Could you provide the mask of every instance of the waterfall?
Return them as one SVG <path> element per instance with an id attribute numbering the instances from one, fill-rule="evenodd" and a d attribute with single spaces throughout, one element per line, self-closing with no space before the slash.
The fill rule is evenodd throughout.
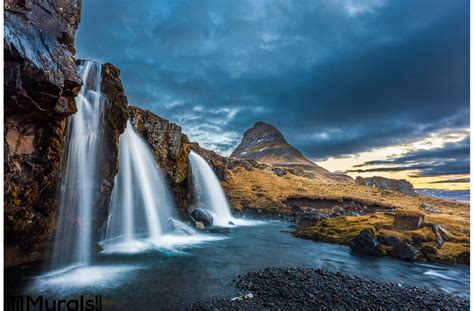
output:
<path id="1" fill-rule="evenodd" d="M 192 150 L 189 155 L 189 159 L 191 167 L 193 184 L 196 197 L 197 206 L 200 208 L 207 209 L 214 216 L 214 225 L 221 226 L 229 226 L 229 222 L 235 223 L 236 218 L 232 217 L 230 207 L 222 187 L 218 179 L 210 165 L 200 156 L 194 152 Z"/>
<path id="2" fill-rule="evenodd" d="M 195 232 L 183 223 L 175 220 L 175 203 L 172 197 L 167 184 L 153 156 L 151 149 L 141 136 L 136 133 L 130 121 L 128 121 L 125 131 L 121 136 L 119 154 L 120 168 L 115 180 L 115 186 L 113 191 L 105 239 L 103 243 L 106 252 L 135 252 L 151 245 L 161 245 L 164 235 L 171 232 L 175 233 L 180 232 L 191 236 Z"/>
<path id="3" fill-rule="evenodd" d="M 102 154 L 101 148 L 103 135 L 103 109 L 105 98 L 100 92 L 101 87 L 101 73 L 102 65 L 92 61 L 83 61 L 78 65 L 78 70 L 83 82 L 80 92 L 76 99 L 77 112 L 69 118 L 68 129 L 66 136 L 66 149 L 62 161 L 60 181 L 59 213 L 57 221 L 57 227 L 53 255 L 53 270 L 72 265 L 87 265 L 91 262 L 93 222 L 92 210 L 96 202 L 100 187 L 96 166 L 98 157 Z"/>

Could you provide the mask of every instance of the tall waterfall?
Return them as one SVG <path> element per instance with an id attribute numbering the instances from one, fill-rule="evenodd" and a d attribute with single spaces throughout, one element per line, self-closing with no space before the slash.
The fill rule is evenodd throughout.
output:
<path id="1" fill-rule="evenodd" d="M 79 94 L 76 98 L 77 112 L 69 118 L 68 131 L 66 138 L 66 144 L 67 148 L 63 157 L 60 182 L 60 192 L 59 211 L 54 249 L 53 269 L 59 268 L 71 265 L 87 265 L 91 262 L 93 221 L 92 211 L 99 192 L 99 183 L 96 164 L 101 152 L 101 143 L 103 136 L 103 106 L 105 99 L 100 92 L 102 64 L 91 61 L 83 61 L 78 67 L 79 73 L 84 83 Z"/>
<path id="2" fill-rule="evenodd" d="M 193 230 L 183 223 L 173 219 L 175 215 L 175 204 L 162 173 L 153 156 L 151 149 L 141 136 L 136 133 L 129 120 L 126 128 L 120 139 L 120 149 L 119 153 L 120 165 L 119 172 L 116 177 L 106 231 L 106 237 L 103 244 L 106 251 L 133 252 L 138 251 L 147 245 L 158 245 L 162 243 L 165 234 L 177 229 L 189 235 L 193 235 Z"/>
<path id="3" fill-rule="evenodd" d="M 191 167 L 193 184 L 196 197 L 197 205 L 200 208 L 206 209 L 210 211 L 214 218 L 214 224 L 218 226 L 228 226 L 230 222 L 235 223 L 235 219 L 231 214 L 230 207 L 222 187 L 217 177 L 209 164 L 200 156 L 194 152 L 192 150 L 189 155 L 189 159 Z"/>

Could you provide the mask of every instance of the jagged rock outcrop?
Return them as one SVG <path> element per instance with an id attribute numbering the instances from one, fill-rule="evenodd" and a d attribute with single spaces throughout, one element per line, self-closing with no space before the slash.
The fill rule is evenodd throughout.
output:
<path id="1" fill-rule="evenodd" d="M 332 173 L 309 160 L 298 150 L 288 143 L 281 132 L 274 126 L 265 122 L 259 121 L 250 128 L 246 130 L 240 143 L 232 153 L 231 156 L 240 159 L 251 160 L 271 165 L 289 168 L 299 168 L 312 173 L 317 177 L 325 177 L 340 181 L 352 181 L 352 178 L 343 174 Z"/>
<path id="2" fill-rule="evenodd" d="M 74 35 L 80 20 L 81 0 L 60 0 L 52 2 L 47 0 L 29 1 L 6 0 L 4 4 L 4 87 L 5 97 L 4 114 L 5 118 L 4 131 L 4 170 L 5 265 L 9 266 L 23 262 L 40 259 L 44 254 L 47 241 L 55 222 L 55 208 L 57 204 L 57 182 L 66 128 L 66 118 L 76 111 L 74 98 L 80 90 L 81 81 L 78 75 L 74 57 Z"/>
<path id="3" fill-rule="evenodd" d="M 114 184 L 114 180 L 119 168 L 119 142 L 120 136 L 125 130 L 128 118 L 128 101 L 120 77 L 120 70 L 109 63 L 102 64 L 101 88 L 101 92 L 107 99 L 104 103 L 104 132 L 102 150 L 102 154 L 100 155 L 98 167 L 100 168 L 99 175 L 101 179 L 101 185 L 94 215 L 96 230 L 100 228 L 107 219 L 110 199 Z"/>
<path id="4" fill-rule="evenodd" d="M 404 194 L 412 196 L 416 195 L 412 184 L 408 181 L 403 179 L 404 180 L 391 179 L 378 176 L 364 178 L 359 175 L 356 179 L 356 183 L 362 185 L 373 187 L 376 187 L 380 189 L 387 190 L 391 190 L 398 191 Z"/>

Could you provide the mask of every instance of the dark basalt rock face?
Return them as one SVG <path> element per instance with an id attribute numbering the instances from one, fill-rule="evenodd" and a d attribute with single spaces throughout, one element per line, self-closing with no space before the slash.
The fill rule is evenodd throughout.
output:
<path id="1" fill-rule="evenodd" d="M 369 177 L 365 178 L 358 176 L 356 179 L 356 183 L 362 185 L 373 187 L 376 187 L 380 189 L 387 190 L 392 190 L 397 191 L 410 196 L 414 196 L 417 194 L 414 190 L 413 186 L 409 181 L 405 180 L 390 179 L 378 176 Z"/>
<path id="2" fill-rule="evenodd" d="M 98 166 L 100 169 L 99 176 L 101 177 L 100 192 L 94 213 L 96 230 L 100 228 L 107 219 L 110 199 L 114 184 L 114 180 L 119 168 L 119 142 L 120 136 L 125 130 L 128 118 L 128 102 L 120 77 L 120 70 L 111 64 L 107 63 L 102 66 L 101 93 L 107 98 L 104 109 L 104 136 L 102 148 L 103 152 L 100 157 Z"/>
<path id="3" fill-rule="evenodd" d="M 231 156 L 240 159 L 251 160 L 276 166 L 291 168 L 298 168 L 339 181 L 352 181 L 352 178 L 343 174 L 336 174 L 330 172 L 304 157 L 302 153 L 288 143 L 281 132 L 274 126 L 265 122 L 259 121 L 253 125 L 250 129 L 246 130 L 240 143 L 232 153 Z"/>
<path id="4" fill-rule="evenodd" d="M 74 57 L 74 34 L 80 20 L 81 0 L 35 1 L 22 1 L 6 0 L 4 4 L 4 83 L 5 99 L 4 114 L 5 118 L 4 131 L 4 169 L 5 265 L 9 266 L 42 258 L 45 252 L 46 243 L 55 224 L 55 208 L 57 204 L 57 183 L 61 157 L 63 152 L 63 142 L 66 129 L 66 118 L 76 111 L 74 98 L 80 90 L 81 81 L 78 75 Z"/>

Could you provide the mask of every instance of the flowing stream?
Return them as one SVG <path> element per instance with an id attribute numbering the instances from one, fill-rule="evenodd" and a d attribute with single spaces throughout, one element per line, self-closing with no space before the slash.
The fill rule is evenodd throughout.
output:
<path id="1" fill-rule="evenodd" d="M 79 73 L 84 83 L 76 100 L 77 112 L 69 118 L 68 131 L 66 138 L 67 149 L 63 158 L 60 182 L 60 194 L 58 222 L 53 253 L 52 271 L 71 266 L 83 266 L 91 263 L 93 220 L 92 210 L 96 202 L 100 184 L 98 179 L 96 163 L 101 151 L 101 143 L 103 136 L 103 109 L 105 98 L 101 93 L 101 64 L 93 61 L 82 61 L 78 67 Z"/>
<path id="2" fill-rule="evenodd" d="M 412 263 L 385 257 L 368 257 L 351 253 L 348 246 L 325 243 L 296 238 L 287 232 L 290 222 L 268 221 L 256 226 L 244 226 L 232 228 L 229 235 L 221 236 L 221 240 L 207 242 L 196 245 L 178 247 L 174 250 L 157 252 L 153 250 L 132 255 L 126 254 L 99 254 L 96 265 L 83 272 L 91 275 L 87 281 L 82 281 L 74 275 L 60 279 L 52 278 L 39 282 L 35 279 L 29 279 L 28 275 L 35 275 L 34 268 L 25 269 L 7 270 L 7 279 L 12 281 L 6 289 L 11 294 L 23 293 L 33 295 L 42 294 L 46 297 L 70 297 L 102 295 L 105 310 L 178 310 L 193 302 L 220 297 L 234 297 L 239 294 L 231 281 L 246 272 L 273 266 L 281 267 L 294 266 L 302 266 L 320 268 L 361 276 L 365 278 L 386 282 L 398 283 L 404 286 L 421 286 L 469 297 L 469 266 Z"/>

